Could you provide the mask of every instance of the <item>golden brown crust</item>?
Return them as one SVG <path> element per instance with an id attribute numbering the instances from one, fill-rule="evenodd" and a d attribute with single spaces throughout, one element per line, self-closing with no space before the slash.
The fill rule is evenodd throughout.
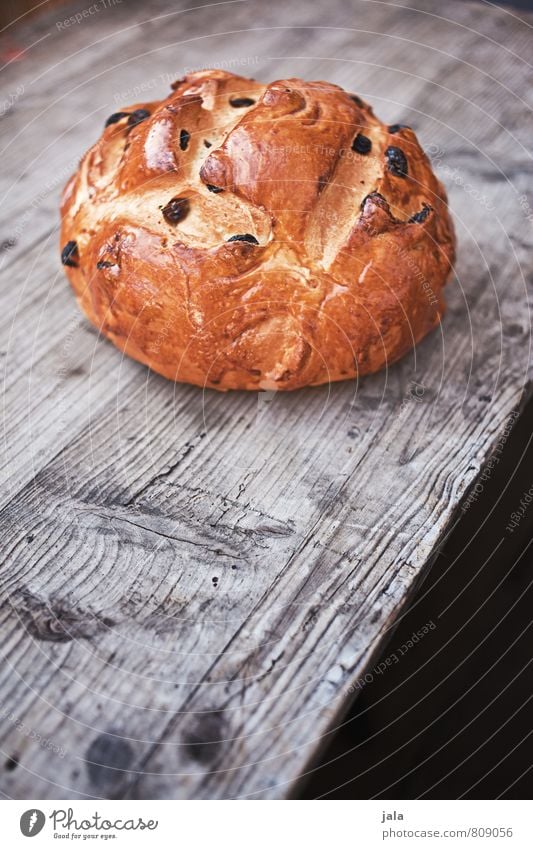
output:
<path id="1" fill-rule="evenodd" d="M 166 100 L 133 106 L 113 118 L 96 144 L 87 153 L 63 192 L 61 243 L 66 270 L 84 312 L 119 348 L 169 378 L 219 389 L 290 389 L 353 377 L 377 370 L 401 356 L 439 322 L 444 306 L 442 291 L 454 259 L 454 236 L 444 191 L 411 129 L 384 126 L 360 99 L 329 83 L 288 79 L 265 85 L 221 71 L 202 71 L 178 80 Z"/>

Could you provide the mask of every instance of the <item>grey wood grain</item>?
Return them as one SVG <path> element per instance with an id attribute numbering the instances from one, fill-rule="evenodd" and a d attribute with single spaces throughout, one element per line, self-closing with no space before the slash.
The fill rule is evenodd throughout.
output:
<path id="1" fill-rule="evenodd" d="M 4 71 L 7 91 L 24 90 L 1 119 L 3 145 L 0 320 L 4 374 L 3 402 L 1 623 L 3 662 L 0 672 L 1 747 L 8 768 L 0 769 L 2 793 L 15 798 L 185 798 L 282 797 L 288 795 L 343 716 L 357 681 L 385 643 L 454 520 L 461 500 L 511 426 L 530 390 L 531 198 L 529 26 L 508 11 L 469 2 L 448 7 L 424 2 L 418 10 L 382 2 L 328 2 L 327 22 L 319 5 L 250 2 L 204 7 L 127 3 L 62 32 L 50 14 L 18 31 L 23 44 L 39 43 Z M 371 100 L 382 117 L 414 124 L 448 188 L 459 237 L 457 281 L 449 287 L 447 315 L 443 327 L 387 372 L 353 383 L 283 395 L 219 394 L 171 384 L 123 358 L 79 317 L 56 258 L 58 189 L 109 113 L 123 104 L 116 98 L 144 84 L 145 93 L 128 101 L 160 97 L 185 69 L 227 64 L 241 73 L 267 79 L 292 75 L 331 79 Z"/>

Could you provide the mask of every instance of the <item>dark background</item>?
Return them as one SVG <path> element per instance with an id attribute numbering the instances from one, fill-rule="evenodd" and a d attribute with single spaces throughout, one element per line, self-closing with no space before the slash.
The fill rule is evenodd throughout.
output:
<path id="1" fill-rule="evenodd" d="M 427 577 L 375 666 L 398 649 L 425 623 L 434 621 L 437 627 L 361 690 L 343 726 L 327 742 L 321 759 L 300 789 L 302 797 L 411 799 L 418 798 L 526 799 L 533 796 L 533 500 L 516 528 L 507 531 L 509 521 L 533 483 L 533 401 L 529 402 L 514 428 L 478 500 L 465 511 L 460 510 L 454 526 Z"/>

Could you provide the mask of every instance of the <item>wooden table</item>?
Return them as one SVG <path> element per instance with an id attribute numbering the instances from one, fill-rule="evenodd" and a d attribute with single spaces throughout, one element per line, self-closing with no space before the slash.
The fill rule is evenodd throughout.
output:
<path id="1" fill-rule="evenodd" d="M 116 2 L 66 26 L 81 4 L 68 5 L 4 32 L 2 135 L 2 361 L 4 365 L 1 647 L 2 792 L 16 798 L 109 798 L 287 797 L 330 737 L 423 578 L 471 486 L 483 486 L 482 471 L 491 453 L 496 460 L 528 394 L 533 203 L 531 155 L 531 16 L 481 3 L 415 2 L 411 7 L 377 0 L 312 4 L 251 0 L 213 5 Z M 448 189 L 459 240 L 457 279 L 448 289 L 448 313 L 442 327 L 389 371 L 363 380 L 284 395 L 205 392 L 167 382 L 116 352 L 80 316 L 59 264 L 57 231 L 59 190 L 110 112 L 133 101 L 160 97 L 183 71 L 212 65 L 263 79 L 297 76 L 335 81 L 369 99 L 382 119 L 413 124 Z"/>

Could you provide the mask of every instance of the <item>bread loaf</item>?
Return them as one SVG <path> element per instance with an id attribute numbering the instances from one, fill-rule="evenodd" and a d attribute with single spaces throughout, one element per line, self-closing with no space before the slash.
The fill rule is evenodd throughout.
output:
<path id="1" fill-rule="evenodd" d="M 168 378 L 218 389 L 287 390 L 351 378 L 378 370 L 398 359 L 439 323 L 444 307 L 442 292 L 454 260 L 454 237 L 446 196 L 411 128 L 401 125 L 385 126 L 359 97 L 329 83 L 290 79 L 264 84 L 221 71 L 201 71 L 178 80 L 165 100 L 126 107 L 110 116 L 100 139 L 86 154 L 63 192 L 60 255 L 83 312 L 117 347 Z"/>

